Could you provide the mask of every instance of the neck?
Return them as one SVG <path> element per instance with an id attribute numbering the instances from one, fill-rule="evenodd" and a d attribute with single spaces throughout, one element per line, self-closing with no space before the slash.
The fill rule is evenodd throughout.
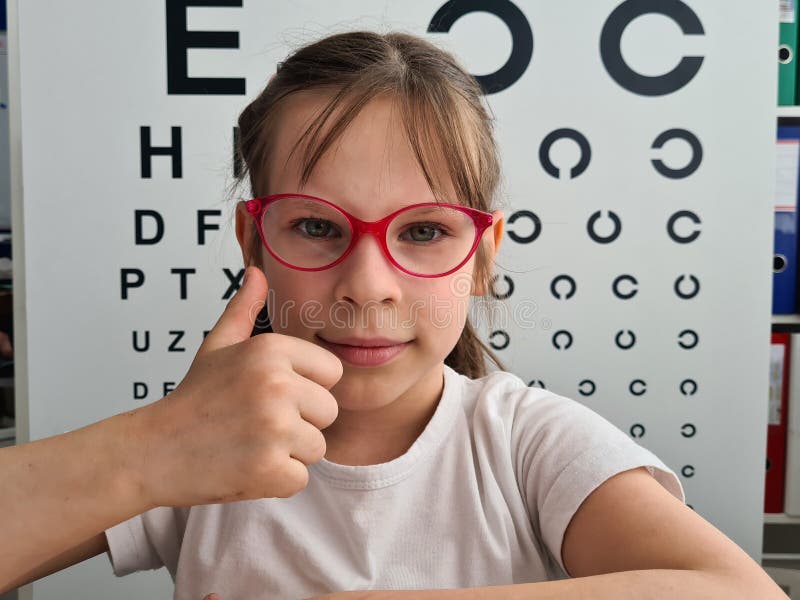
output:
<path id="1" fill-rule="evenodd" d="M 371 410 L 350 410 L 341 408 L 334 423 L 323 431 L 326 441 L 326 459 L 339 464 L 350 465 L 366 465 L 387 462 L 404 454 L 424 430 L 436 410 L 443 391 L 443 366 L 441 362 L 400 395 L 387 404 Z"/>

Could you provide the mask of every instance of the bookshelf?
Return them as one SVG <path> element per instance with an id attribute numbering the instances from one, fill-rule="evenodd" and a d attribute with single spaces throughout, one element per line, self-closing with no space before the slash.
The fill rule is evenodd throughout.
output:
<path id="1" fill-rule="evenodd" d="M 785 537 L 792 539 L 796 537 L 795 531 L 800 531 L 800 517 L 789 516 L 784 513 L 764 513 L 764 552 L 762 556 L 762 561 L 771 561 L 775 563 L 787 561 L 795 562 L 800 561 L 800 547 L 787 547 Z M 800 333 L 800 314 L 771 315 L 772 331 L 778 333 Z M 777 118 L 800 118 L 800 106 L 777 106 Z"/>

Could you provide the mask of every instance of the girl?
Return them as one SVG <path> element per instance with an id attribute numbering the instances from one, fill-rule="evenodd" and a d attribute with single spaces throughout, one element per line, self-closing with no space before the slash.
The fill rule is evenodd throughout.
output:
<path id="1" fill-rule="evenodd" d="M 783 598 L 783 593 L 741 549 L 684 504 L 683 490 L 675 472 L 613 425 L 578 402 L 526 384 L 507 371 L 477 337 L 466 313 L 470 300 L 486 296 L 503 230 L 503 214 L 495 205 L 500 170 L 490 122 L 478 85 L 449 54 L 411 35 L 356 32 L 328 37 L 295 52 L 239 118 L 241 153 L 253 198 L 236 206 L 236 234 L 247 270 L 245 282 L 201 347 L 185 379 L 168 398 L 86 428 L 15 450 L 16 479 L 29 494 L 36 477 L 70 502 L 62 506 L 58 533 L 48 531 L 47 552 L 28 541 L 14 567 L 18 585 L 107 550 L 116 575 L 166 566 L 175 582 L 175 599 L 198 600 L 213 590 L 225 600 L 310 597 L 531 598 Z M 61 455 L 60 465 L 78 463 L 92 443 L 109 447 L 88 469 L 96 494 L 78 493 L 72 466 L 55 478 L 46 453 Z M 27 514 L 51 507 L 41 498 Z M 485 355 L 501 369 L 487 374 Z"/>

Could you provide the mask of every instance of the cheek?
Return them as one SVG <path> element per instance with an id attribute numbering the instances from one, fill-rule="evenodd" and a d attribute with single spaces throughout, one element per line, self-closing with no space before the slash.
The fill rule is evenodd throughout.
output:
<path id="1" fill-rule="evenodd" d="M 274 331 L 303 338 L 308 337 L 309 331 L 324 330 L 328 324 L 330 312 L 324 303 L 332 284 L 319 274 L 306 273 L 289 268 L 279 263 L 265 251 L 263 266 L 269 289 L 267 296 L 268 311 Z"/>
<path id="2" fill-rule="evenodd" d="M 428 286 L 424 293 L 415 297 L 419 307 L 417 319 L 424 328 L 435 335 L 441 336 L 442 343 L 454 336 L 458 336 L 466 321 L 469 305 L 471 282 L 471 272 L 459 272 L 436 281 Z"/>

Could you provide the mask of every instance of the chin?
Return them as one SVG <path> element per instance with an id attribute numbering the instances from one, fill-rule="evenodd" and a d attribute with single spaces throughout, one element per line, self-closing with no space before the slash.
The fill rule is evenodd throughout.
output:
<path id="1" fill-rule="evenodd" d="M 330 391 L 335 398 L 340 410 L 355 411 L 368 411 L 380 409 L 390 404 L 397 399 L 396 395 L 392 395 L 386 396 L 368 391 L 363 392 L 350 390 L 340 384 L 335 385 Z"/>
<path id="2" fill-rule="evenodd" d="M 335 398 L 341 410 L 370 410 L 380 408 L 392 403 L 399 395 L 398 381 L 391 377 L 386 377 L 386 372 L 377 373 L 377 369 L 367 369 L 353 366 L 343 363 L 343 377 L 329 390 Z"/>

